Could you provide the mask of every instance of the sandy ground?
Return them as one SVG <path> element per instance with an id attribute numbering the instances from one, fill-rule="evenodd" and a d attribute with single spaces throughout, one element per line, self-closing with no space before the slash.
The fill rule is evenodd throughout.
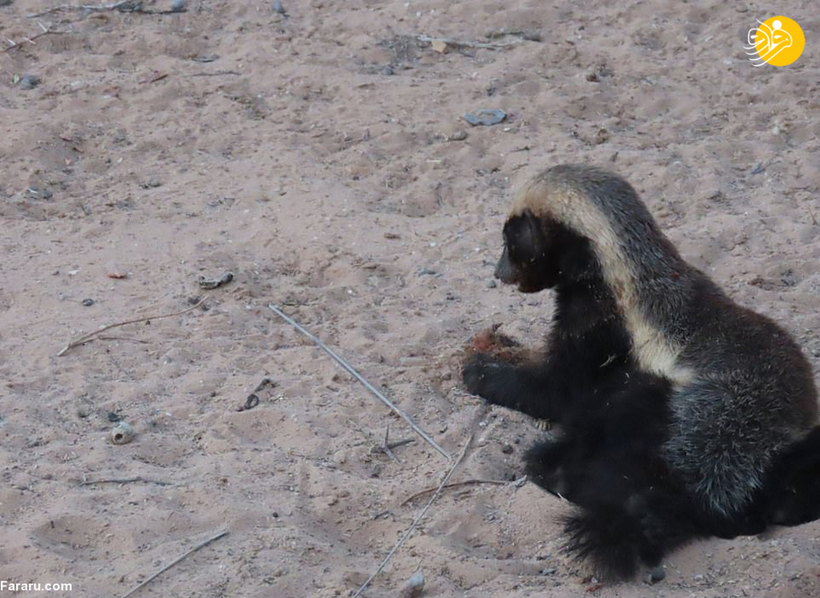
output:
<path id="1" fill-rule="evenodd" d="M 742 49 L 747 29 L 770 8 L 758 2 L 471 0 L 289 0 L 284 17 L 267 2 L 191 1 L 181 14 L 62 11 L 28 19 L 57 2 L 13 0 L 0 6 L 0 38 L 20 41 L 50 27 L 56 32 L 0 54 L 0 552 L 0 579 L 16 582 L 70 582 L 73 596 L 120 596 L 175 558 L 222 529 L 231 531 L 140 590 L 136 596 L 349 597 L 376 568 L 424 504 L 403 500 L 438 482 L 447 462 L 421 440 L 395 449 L 396 463 L 377 450 L 389 427 L 391 441 L 414 437 L 405 424 L 266 307 L 273 301 L 346 357 L 454 455 L 474 430 L 476 442 L 451 480 L 511 480 L 520 476 L 522 451 L 541 433 L 522 415 L 485 407 L 458 387 L 458 352 L 472 334 L 496 321 L 509 334 L 537 344 L 552 313 L 550 294 L 524 297 L 491 282 L 506 207 L 513 188 L 543 167 L 564 162 L 595 162 L 627 175 L 689 261 L 709 272 L 738 300 L 780 320 L 820 365 L 820 153 L 820 17 L 812 0 L 782 1 L 780 9 L 802 25 L 809 44 L 794 66 L 752 68 Z M 419 566 L 430 597 L 553 597 L 794 598 L 820 595 L 820 523 L 777 532 L 770 537 L 700 542 L 670 556 L 665 582 L 601 586 L 561 553 L 560 517 L 569 507 L 534 487 L 486 484 L 448 489 L 364 595 L 392 597 Z M 202 296 L 206 303 L 184 315 L 113 329 L 102 339 L 56 356 L 69 340 L 109 323 L 184 310 Z M 500 48 L 451 48 L 444 54 L 415 39 L 417 33 L 507 45 Z M 506 123 L 472 128 L 461 116 L 483 107 L 504 109 Z M 132 444 L 110 443 L 111 418 L 122 417 L 138 431 Z M 232 284 L 203 293 L 196 279 L 234 272 Z M 274 381 L 251 411 L 236 410 L 266 376 Z M 136 477 L 147 481 L 81 485 L 85 481 Z M 41 78 L 32 90 L 14 79 L 28 74 Z M 167 10 L 171 3 L 144 1 L 143 9 Z M 530 32 L 523 36 L 485 37 L 501 30 Z"/>

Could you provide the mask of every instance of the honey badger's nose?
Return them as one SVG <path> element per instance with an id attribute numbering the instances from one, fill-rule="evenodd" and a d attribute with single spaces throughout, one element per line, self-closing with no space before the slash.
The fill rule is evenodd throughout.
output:
<path id="1" fill-rule="evenodd" d="M 514 283 L 514 270 L 510 261 L 506 246 L 503 251 L 502 255 L 497 264 L 494 273 L 495 278 L 499 279 L 502 283 L 509 284 Z"/>

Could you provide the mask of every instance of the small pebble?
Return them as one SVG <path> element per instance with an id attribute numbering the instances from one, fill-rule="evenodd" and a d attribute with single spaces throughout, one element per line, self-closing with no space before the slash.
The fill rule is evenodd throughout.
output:
<path id="1" fill-rule="evenodd" d="M 53 196 L 52 192 L 48 189 L 36 187 L 30 187 L 26 189 L 31 195 L 39 197 L 43 199 L 48 200 L 52 198 Z"/>
<path id="2" fill-rule="evenodd" d="M 171 4 L 171 12 L 184 12 L 186 9 L 185 4 L 185 0 L 173 0 Z"/>
<path id="3" fill-rule="evenodd" d="M 781 273 L 781 281 L 784 286 L 788 287 L 792 287 L 798 284 L 799 279 L 792 269 L 790 268 Z"/>
<path id="4" fill-rule="evenodd" d="M 94 305 L 95 301 L 94 300 L 90 298 L 87 298 L 82 300 L 82 305 L 88 307 Z"/>
<path id="5" fill-rule="evenodd" d="M 497 287 L 497 284 L 495 280 L 489 280 L 486 286 L 491 289 Z"/>
<path id="6" fill-rule="evenodd" d="M 380 70 L 381 74 L 386 76 L 390 76 L 394 75 L 394 70 L 391 66 L 387 65 Z"/>
<path id="7" fill-rule="evenodd" d="M 432 276 L 436 276 L 439 274 L 436 271 L 428 268 L 420 268 L 416 273 L 417 276 L 422 276 L 427 275 Z"/>
<path id="8" fill-rule="evenodd" d="M 546 576 L 555 574 L 557 572 L 557 568 L 544 568 L 546 569 L 542 570 L 541 574 Z"/>
<path id="9" fill-rule="evenodd" d="M 754 174 L 759 174 L 766 170 L 762 163 L 758 163 L 758 164 L 754 166 L 751 170 L 751 174 L 756 175 Z"/>
<path id="10" fill-rule="evenodd" d="M 474 113 L 466 113 L 463 118 L 472 125 L 476 126 L 481 125 L 486 126 L 490 126 L 501 123 L 505 120 L 507 115 L 503 110 L 497 109 L 482 109 L 477 111 Z"/>
<path id="11" fill-rule="evenodd" d="M 286 14 L 285 8 L 280 0 L 272 0 L 271 6 L 273 11 L 276 13 L 284 15 Z"/>
<path id="12" fill-rule="evenodd" d="M 651 570 L 648 576 L 648 581 L 651 585 L 659 582 L 665 579 L 666 574 L 663 566 L 658 566 Z"/>
<path id="13" fill-rule="evenodd" d="M 425 579 L 422 570 L 419 569 L 407 580 L 401 590 L 400 595 L 403 598 L 415 598 L 421 595 L 424 589 Z"/>
<path id="14" fill-rule="evenodd" d="M 108 412 L 107 417 L 108 421 L 112 423 L 116 423 L 122 421 L 123 417 L 118 414 L 113 412 Z"/>
<path id="15" fill-rule="evenodd" d="M 504 444 L 502 447 L 502 453 L 506 454 L 510 454 L 514 451 L 513 447 L 509 444 Z"/>
<path id="16" fill-rule="evenodd" d="M 203 276 L 198 276 L 198 285 L 204 289 L 215 289 L 231 282 L 234 277 L 233 273 L 228 272 L 215 279 L 209 279 Z"/>
<path id="17" fill-rule="evenodd" d="M 20 88 L 28 90 L 35 88 L 36 86 L 40 84 L 41 80 L 37 75 L 29 74 L 24 74 L 20 79 L 19 84 Z"/>
<path id="18" fill-rule="evenodd" d="M 121 420 L 111 431 L 111 443 L 118 445 L 122 445 L 130 443 L 133 439 L 135 435 L 135 430 L 131 425 Z"/>
<path id="19" fill-rule="evenodd" d="M 158 177 L 152 176 L 147 180 L 141 183 L 141 187 L 145 189 L 154 188 L 162 186 L 162 181 Z"/>

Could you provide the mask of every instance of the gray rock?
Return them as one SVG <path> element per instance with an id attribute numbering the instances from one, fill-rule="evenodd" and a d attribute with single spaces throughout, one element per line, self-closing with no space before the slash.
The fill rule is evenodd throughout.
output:
<path id="1" fill-rule="evenodd" d="M 46 200 L 53 198 L 53 194 L 50 190 L 43 188 L 33 186 L 27 188 L 28 193 L 34 196 Z"/>
<path id="2" fill-rule="evenodd" d="M 422 594 L 424 589 L 425 579 L 422 570 L 419 569 L 407 580 L 401 590 L 400 595 L 403 598 L 416 598 Z"/>
<path id="3" fill-rule="evenodd" d="M 31 74 L 24 74 L 20 79 L 18 84 L 21 89 L 29 90 L 34 88 L 40 84 L 41 80 L 39 76 Z"/>
<path id="4" fill-rule="evenodd" d="M 665 579 L 666 574 L 664 569 L 662 565 L 652 569 L 648 575 L 647 579 L 650 584 L 654 584 L 659 582 Z"/>
<path id="5" fill-rule="evenodd" d="M 141 187 L 145 189 L 154 188 L 162 186 L 162 182 L 157 176 L 152 176 L 147 180 L 141 183 Z"/>
<path id="6" fill-rule="evenodd" d="M 121 420 L 111 431 L 110 439 L 113 444 L 119 445 L 128 444 L 134 439 L 135 431 L 131 425 Z"/>
<path id="7" fill-rule="evenodd" d="M 476 126 L 480 125 L 487 126 L 498 124 L 504 121 L 507 115 L 503 110 L 497 109 L 482 109 L 472 113 L 466 113 L 463 118 L 472 125 Z"/>

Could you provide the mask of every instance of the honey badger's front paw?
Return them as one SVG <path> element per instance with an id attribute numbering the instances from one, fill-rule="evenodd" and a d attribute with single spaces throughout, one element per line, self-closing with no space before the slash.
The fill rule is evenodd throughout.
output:
<path id="1" fill-rule="evenodd" d="M 462 376 L 465 387 L 471 393 L 479 396 L 491 402 L 494 402 L 492 389 L 497 386 L 497 379 L 502 370 L 508 366 L 489 355 L 481 353 L 477 353 L 470 356 L 466 361 L 462 369 Z"/>
<path id="2" fill-rule="evenodd" d="M 462 369 L 463 384 L 467 390 L 494 405 L 514 409 L 537 419 L 556 419 L 549 397 L 554 393 L 550 390 L 549 381 L 540 369 L 531 365 L 517 365 L 495 355 L 483 353 L 474 353 L 465 359 Z"/>

